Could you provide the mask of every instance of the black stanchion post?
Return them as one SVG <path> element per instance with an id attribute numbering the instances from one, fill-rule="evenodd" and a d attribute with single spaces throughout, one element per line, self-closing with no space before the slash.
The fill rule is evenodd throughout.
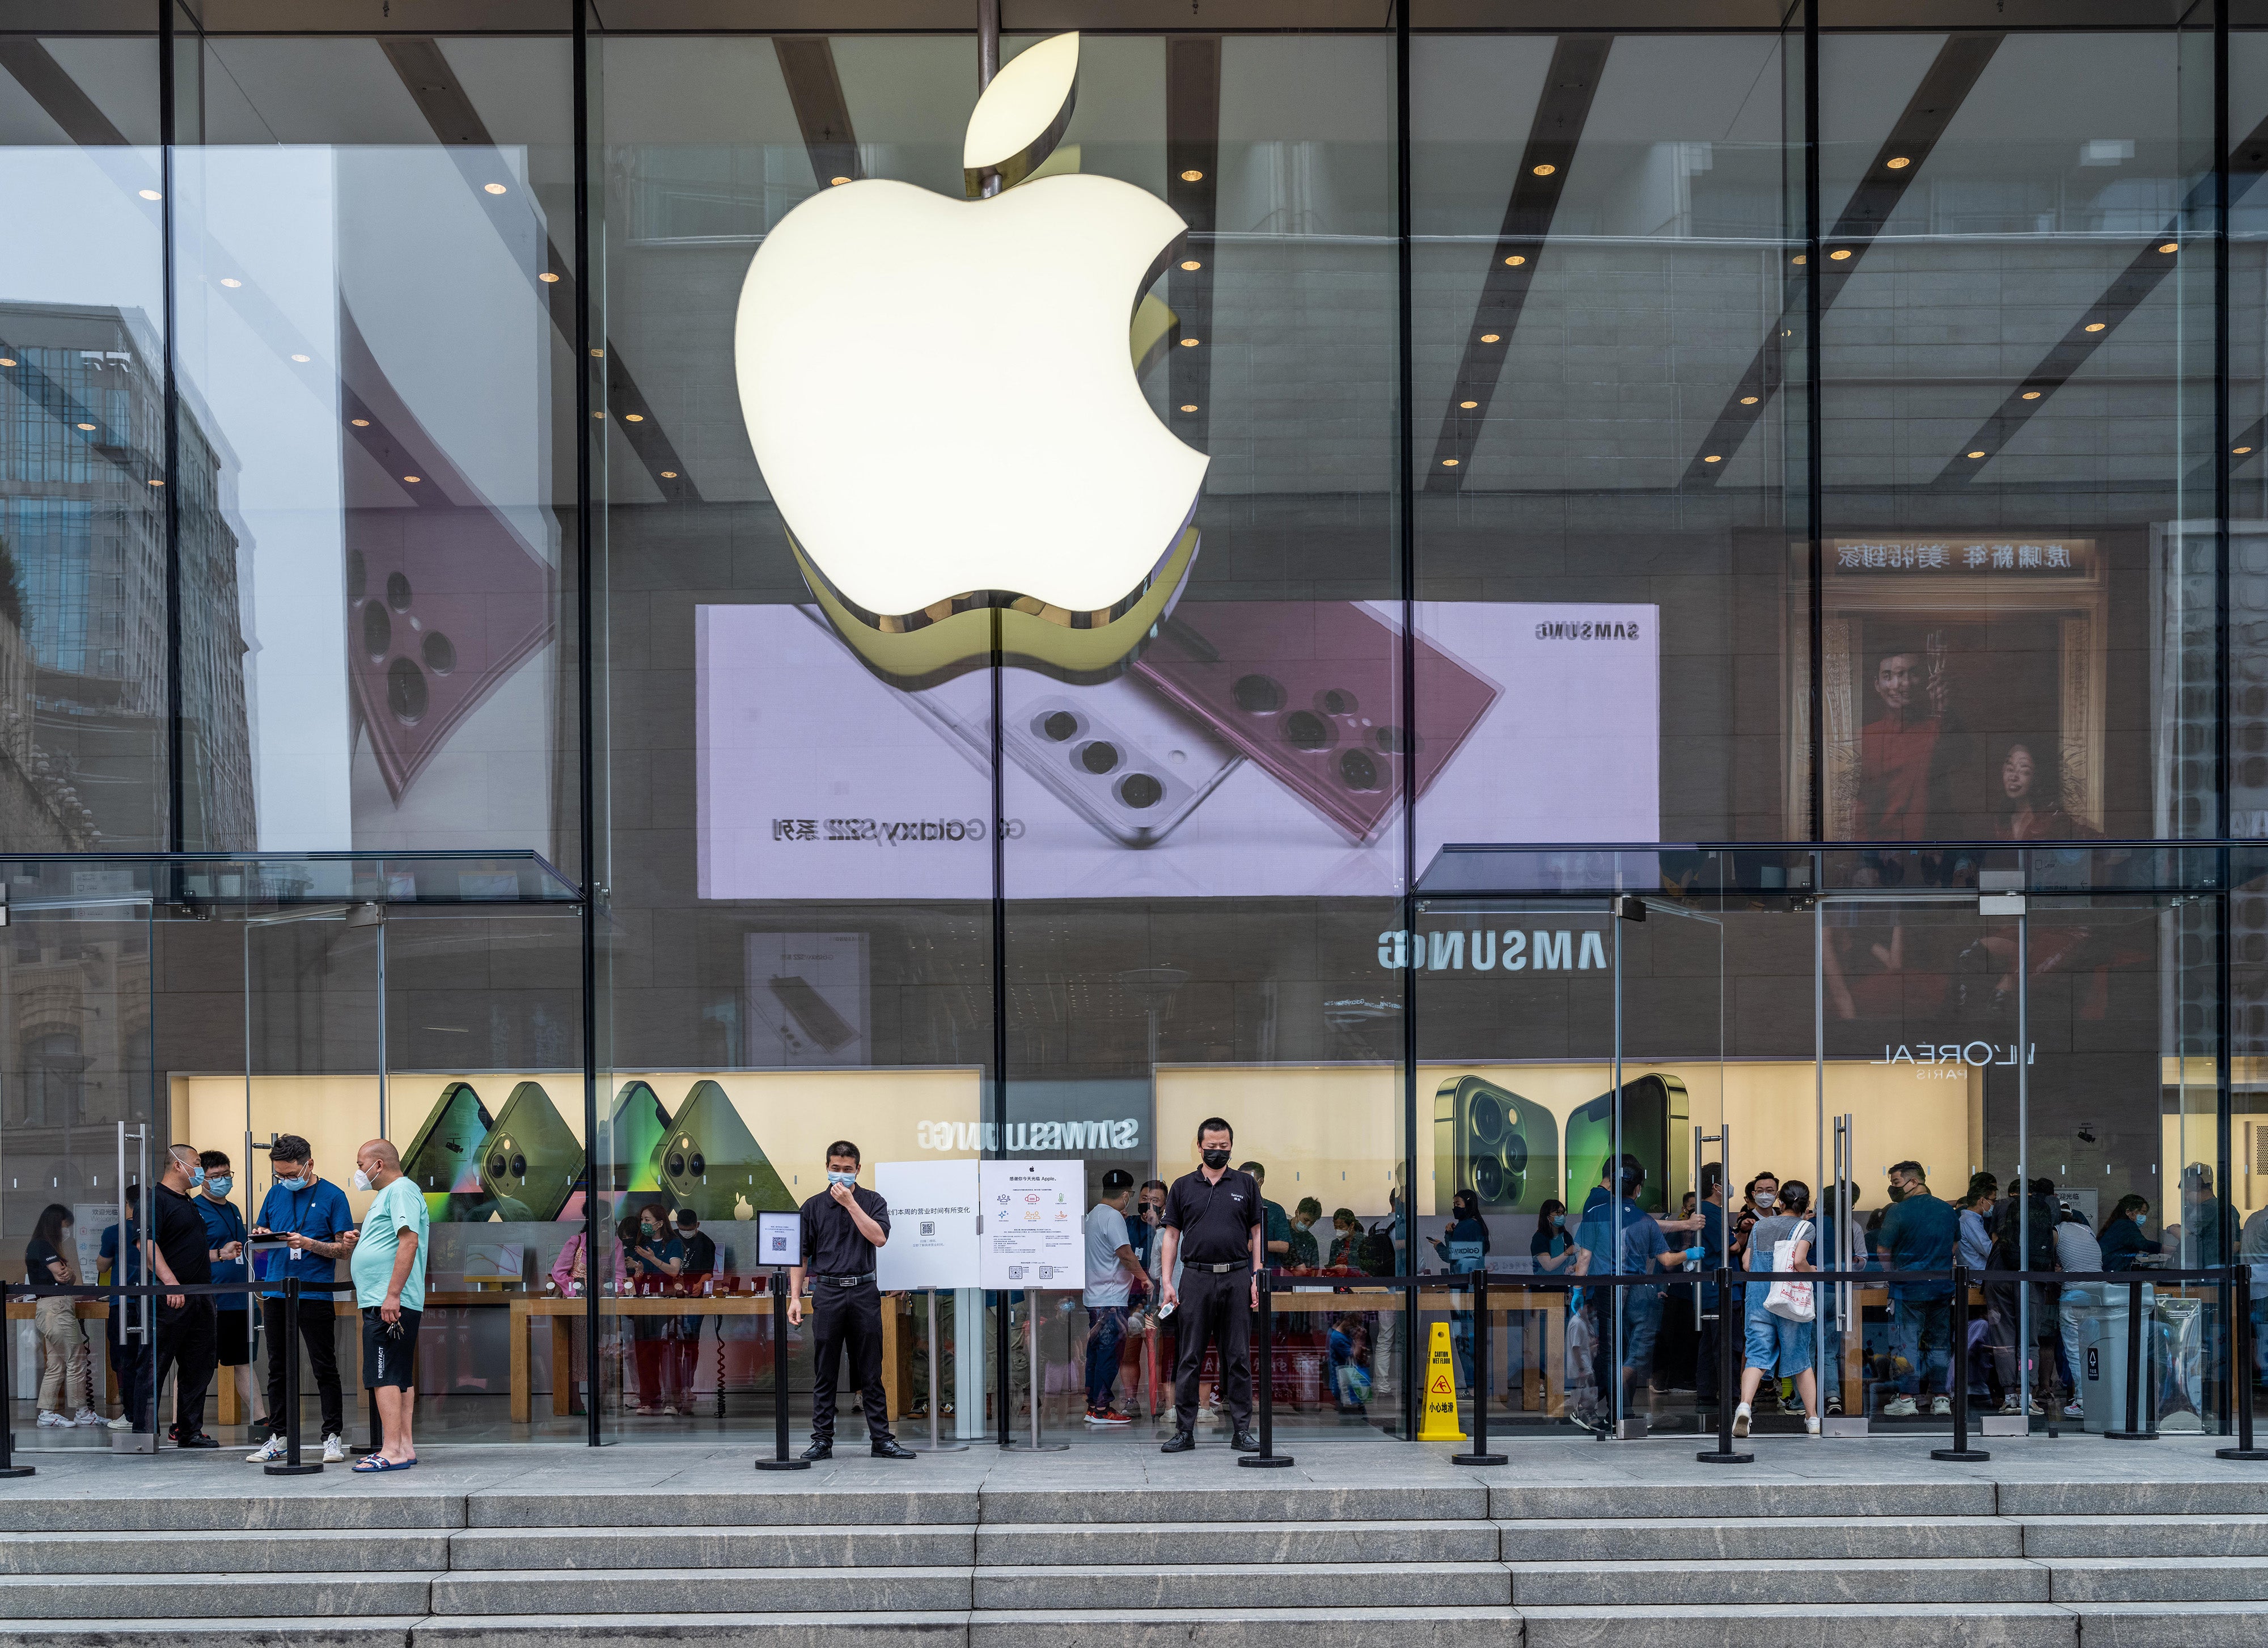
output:
<path id="1" fill-rule="evenodd" d="M 1954 1445 L 1948 1449 L 1932 1449 L 1931 1457 L 1937 1460 L 1955 1462 L 1983 1462 L 1991 1460 L 1990 1452 L 1970 1447 L 1968 1371 L 1970 1316 L 1968 1267 L 1957 1261 L 1954 1268 L 1954 1355 L 1949 1373 L 1956 1386 L 1952 1398 L 1954 1422 Z"/>
<path id="2" fill-rule="evenodd" d="M 1240 1467 L 1281 1467 L 1294 1464 L 1292 1456 L 1275 1454 L 1272 1445 L 1272 1293 L 1270 1273 L 1263 1269 L 1256 1273 L 1258 1299 L 1258 1343 L 1256 1364 L 1258 1396 L 1259 1453 L 1241 1455 L 1236 1461 Z"/>
<path id="3" fill-rule="evenodd" d="M 2255 1447 L 2253 1401 L 2254 1330 L 2251 1317 L 2250 1280 L 2251 1262 L 2241 1259 L 2234 1270 L 2234 1319 L 2228 1336 L 2231 1346 L 2232 1366 L 2229 1383 L 2237 1426 L 2237 1446 L 2216 1449 L 2217 1457 L 2232 1460 L 2268 1461 L 2268 1451 Z"/>
<path id="4" fill-rule="evenodd" d="M 1492 1349 L 1487 1293 L 1487 1270 L 1473 1272 L 1474 1311 L 1476 1318 L 1473 1444 L 1471 1452 L 1451 1455 L 1452 1463 L 1468 1466 L 1492 1466 L 1506 1464 L 1507 1456 L 1488 1451 L 1488 1402 L 1493 1378 Z"/>
<path id="5" fill-rule="evenodd" d="M 1754 1462 L 1754 1453 L 1735 1451 L 1733 1446 L 1733 1422 L 1737 1401 L 1738 1375 L 1734 1344 L 1737 1321 L 1734 1312 L 1732 1272 L 1728 1265 L 1720 1265 L 1717 1275 L 1719 1340 L 1718 1446 L 1713 1450 L 1698 1451 L 1696 1457 L 1702 1463 L 1743 1464 Z"/>
<path id="6" fill-rule="evenodd" d="M 286 1462 L 268 1464 L 262 1467 L 266 1474 L 291 1475 L 318 1474 L 324 1468 L 320 1461 L 306 1463 L 301 1458 L 299 1365 L 301 1349 L 298 1329 L 298 1309 L 301 1288 L 301 1279 L 287 1275 L 284 1282 L 284 1344 L 282 1350 L 285 1362 L 284 1399 L 286 1431 Z"/>
<path id="7" fill-rule="evenodd" d="M 810 1461 L 790 1458 L 789 1415 L 786 1392 L 788 1368 L 787 1335 L 788 1276 L 785 1270 L 775 1268 L 772 1275 L 771 1304 L 774 1350 L 776 1454 L 772 1459 L 755 1460 L 755 1468 L 761 1471 L 808 1469 Z"/>
<path id="8" fill-rule="evenodd" d="M 36 1474 L 36 1467 L 17 1464 L 13 1459 L 12 1437 L 13 1398 L 12 1390 L 13 1337 L 11 1332 L 0 1345 L 0 1478 L 22 1477 Z M 0 1308 L 0 1320 L 4 1320 L 4 1308 Z"/>
<path id="9" fill-rule="evenodd" d="M 2125 1367 L 2126 1390 L 2124 1430 L 2104 1432 L 2108 1439 L 2142 1441 L 2159 1439 L 2154 1423 L 2146 1430 L 2141 1423 L 2142 1386 L 2148 1371 L 2143 1351 L 2144 1340 L 2142 1322 L 2144 1282 L 2138 1276 L 2129 1283 L 2129 1317 Z"/>

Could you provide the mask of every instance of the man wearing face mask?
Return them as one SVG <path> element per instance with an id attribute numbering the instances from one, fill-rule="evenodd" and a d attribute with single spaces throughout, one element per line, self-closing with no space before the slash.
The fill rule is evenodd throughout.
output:
<path id="1" fill-rule="evenodd" d="M 815 1326 L 811 1445 L 801 1456 L 808 1461 L 831 1459 L 836 1412 L 836 1389 L 846 1342 L 868 1426 L 872 1457 L 909 1460 L 919 1456 L 896 1443 L 888 1425 L 881 1374 L 881 1322 L 876 1270 L 877 1250 L 887 1243 L 890 1229 L 887 1202 L 879 1194 L 857 1185 L 861 1153 L 850 1141 L 836 1141 L 827 1149 L 827 1189 L 806 1201 L 800 1210 L 803 1266 L 791 1267 L 788 1320 L 799 1326 L 803 1319 L 803 1290 L 807 1267 L 814 1283 Z"/>
<path id="2" fill-rule="evenodd" d="M 261 1254 L 262 1323 L 268 1356 L 267 1402 L 271 1435 L 247 1460 L 264 1464 L 286 1456 L 284 1401 L 287 1354 L 295 1354 L 285 1330 L 286 1315 L 281 1284 L 288 1277 L 298 1277 L 304 1286 L 328 1285 L 335 1281 L 335 1261 L 348 1256 L 350 1244 L 343 1238 L 357 1228 L 344 1193 L 314 1171 L 309 1142 L 299 1135 L 282 1134 L 270 1146 L 271 1186 L 263 1201 L 252 1234 L 256 1240 L 280 1241 L 288 1252 Z M 298 1303 L 298 1334 L 315 1380 L 320 1410 L 323 1463 L 344 1462 L 342 1393 L 336 1357 L 335 1294 L 303 1293 Z"/>
<path id="3" fill-rule="evenodd" d="M 220 1282 L 244 1281 L 248 1275 L 243 1258 L 248 1234 L 244 1217 L 230 1199 L 234 1185 L 231 1162 L 226 1153 L 208 1149 L 199 1155 L 204 1172 L 202 1193 L 194 1201 L 207 1227 L 213 1281 Z M 240 1292 L 214 1296 L 219 1368 L 227 1371 L 221 1377 L 233 1379 L 253 1430 L 260 1430 L 264 1409 L 252 1371 L 249 1294 Z"/>
<path id="4" fill-rule="evenodd" d="M 178 1447 L 213 1449 L 218 1443 L 202 1432 L 202 1421 L 207 1392 L 217 1364 L 217 1341 L 212 1296 L 180 1293 L 158 1296 L 156 1315 L 154 1390 L 162 1392 L 169 1371 L 176 1376 L 175 1422 L 171 1433 Z M 189 1195 L 203 1184 L 204 1171 L 196 1152 L 186 1144 L 170 1146 L 166 1168 L 154 1189 L 150 1260 L 158 1282 L 180 1287 L 210 1282 L 212 1274 L 207 1227 Z M 155 1415 L 144 1415 L 137 1432 L 154 1426 Z"/>
<path id="5" fill-rule="evenodd" d="M 1175 1181 L 1167 1193 L 1161 1241 L 1162 1295 L 1177 1328 L 1176 1432 L 1160 1449 L 1172 1454 L 1194 1449 L 1198 1391 L 1208 1340 L 1219 1346 L 1219 1398 L 1229 1409 L 1233 1423 L 1232 1446 L 1240 1452 L 1257 1452 L 1258 1443 L 1251 1430 L 1252 1383 L 1248 1344 L 1251 1315 L 1257 1308 L 1257 1274 L 1263 1266 L 1261 1186 L 1246 1172 L 1228 1168 L 1234 1134 L 1228 1122 L 1216 1116 L 1201 1122 L 1197 1141 L 1203 1166 Z"/>

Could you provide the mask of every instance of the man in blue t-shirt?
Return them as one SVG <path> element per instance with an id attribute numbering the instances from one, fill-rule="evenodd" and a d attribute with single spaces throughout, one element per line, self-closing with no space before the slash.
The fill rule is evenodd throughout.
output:
<path id="1" fill-rule="evenodd" d="M 1721 1320 L 1715 1275 L 1724 1265 L 1725 1225 L 1724 1170 L 1721 1162 L 1704 1164 L 1700 1178 L 1700 1270 L 1705 1279 L 1699 1287 L 1699 1333 L 1696 1364 L 1696 1406 L 1714 1406 L 1719 1396 L 1721 1349 Z"/>
<path id="2" fill-rule="evenodd" d="M 1634 1155 L 1622 1157 L 1619 1202 L 1601 1200 L 1591 1207 L 1579 1232 L 1578 1244 L 1591 1253 L 1587 1275 L 1650 1275 L 1683 1266 L 1683 1249 L 1673 1249 L 1660 1225 L 1635 1201 L 1646 1171 Z M 1623 1409 L 1626 1413 L 1635 1387 L 1648 1378 L 1661 1314 L 1661 1290 L 1658 1283 L 1585 1290 L 1585 1305 L 1594 1325 L 1598 1389 L 1602 1404 L 1611 1393 L 1609 1371 L 1616 1361 L 1605 1323 L 1619 1320 Z M 1610 1316 L 1602 1299 L 1593 1297 L 1609 1291 L 1617 1296 Z"/>
<path id="3" fill-rule="evenodd" d="M 268 1251 L 258 1255 L 257 1275 L 263 1282 L 261 1303 L 268 1354 L 268 1408 L 271 1435 L 252 1459 L 264 1461 L 285 1457 L 285 1356 L 291 1350 L 281 1282 L 291 1276 L 308 1285 L 335 1282 L 335 1261 L 348 1256 L 349 1245 L 342 1238 L 357 1228 L 343 1191 L 315 1174 L 309 1142 L 297 1134 L 279 1135 L 269 1152 L 274 1182 L 263 1201 L 252 1234 L 256 1244 L 281 1242 L 289 1252 Z M 303 1291 L 298 1302 L 298 1334 L 315 1378 L 320 1407 L 324 1462 L 344 1462 L 343 1402 L 335 1351 L 334 1293 Z"/>
<path id="4" fill-rule="evenodd" d="M 144 1338 L 125 1336 L 129 1317 L 123 1294 L 113 1293 L 107 1297 L 110 1317 L 106 1338 L 109 1364 L 126 1412 L 108 1422 L 111 1430 L 132 1429 L 148 1396 Z M 122 1256 L 120 1225 L 114 1222 L 105 1228 L 100 1238 L 99 1257 L 110 1283 L 120 1285 L 139 1284 L 143 1280 L 141 1226 L 129 1220 Z M 131 1313 L 138 1320 L 144 1309 L 137 1300 Z"/>
<path id="5" fill-rule="evenodd" d="M 1933 1393 L 1932 1412 L 1938 1415 L 1950 1415 L 1954 1358 L 1951 1349 L 1951 1283 L 1947 1280 L 1901 1282 L 1893 1278 L 1887 1286 L 1892 1315 L 1894 1348 L 1904 1364 L 1898 1379 L 1899 1394 L 1882 1409 L 1886 1416 L 1912 1416 L 1918 1412 L 1915 1398 L 1926 1380 Z M 1955 1209 L 1930 1193 L 1922 1165 L 1908 1159 L 1888 1170 L 1891 1201 L 1880 1230 L 1879 1241 L 1892 1273 L 1950 1269 L 1961 1228 Z"/>

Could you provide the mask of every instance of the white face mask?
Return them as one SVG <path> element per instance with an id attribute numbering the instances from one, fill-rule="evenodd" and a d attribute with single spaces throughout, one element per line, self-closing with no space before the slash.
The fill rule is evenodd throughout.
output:
<path id="1" fill-rule="evenodd" d="M 353 1187 L 359 1192 L 368 1192 L 375 1188 L 368 1173 L 357 1167 L 353 1176 Z"/>

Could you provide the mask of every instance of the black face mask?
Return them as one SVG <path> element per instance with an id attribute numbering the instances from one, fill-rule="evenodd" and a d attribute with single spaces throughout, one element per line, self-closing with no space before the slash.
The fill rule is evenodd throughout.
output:
<path id="1" fill-rule="evenodd" d="M 1214 1169 L 1225 1168 L 1228 1163 L 1231 1152 L 1227 1148 L 1204 1149 L 1202 1153 L 1203 1161 L 1207 1167 Z"/>

